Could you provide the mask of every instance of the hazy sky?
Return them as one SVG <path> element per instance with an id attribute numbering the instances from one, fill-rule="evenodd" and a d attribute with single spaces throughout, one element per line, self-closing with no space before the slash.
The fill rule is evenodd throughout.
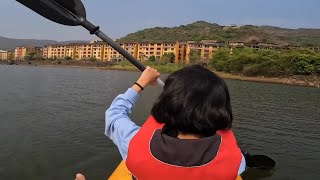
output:
<path id="1" fill-rule="evenodd" d="M 83 0 L 87 10 L 88 19 L 101 27 L 104 32 L 113 38 L 118 38 L 124 36 L 129 33 L 146 28 L 160 26 L 174 26 L 191 23 L 198 20 L 204 20 L 213 23 L 218 23 L 223 25 L 236 24 L 270 25 L 291 28 L 320 28 L 320 0 Z M 97 38 L 90 36 L 82 27 L 68 27 L 57 24 L 43 18 L 13 0 L 0 0 L 0 15 L 1 19 L 0 28 L 0 36 L 15 38 L 65 40 L 91 40 Z"/>

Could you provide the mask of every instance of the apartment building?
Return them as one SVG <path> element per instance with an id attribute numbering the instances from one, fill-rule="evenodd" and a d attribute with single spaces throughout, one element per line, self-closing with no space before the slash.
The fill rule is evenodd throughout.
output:
<path id="1" fill-rule="evenodd" d="M 245 42 L 239 41 L 230 41 L 229 43 L 228 41 L 228 46 L 232 48 L 235 47 L 244 47 L 245 46 Z"/>
<path id="2" fill-rule="evenodd" d="M 15 54 L 14 58 L 17 60 L 24 60 L 27 55 L 32 52 L 36 52 L 37 50 L 37 48 L 32 46 L 27 46 L 25 47 L 17 47 L 15 50 Z"/>
<path id="3" fill-rule="evenodd" d="M 121 58 L 120 54 L 116 51 L 110 46 L 106 44 L 104 44 L 103 47 L 103 61 L 117 61 L 121 59 Z"/>
<path id="4" fill-rule="evenodd" d="M 224 43 L 218 41 L 210 40 L 203 40 L 198 42 L 194 41 L 188 41 L 186 44 L 186 63 L 190 63 L 190 55 L 191 51 L 198 51 L 200 55 L 201 60 L 204 61 L 205 61 L 211 58 L 213 54 L 217 51 L 217 49 L 224 46 Z"/>
<path id="5" fill-rule="evenodd" d="M 137 47 L 138 52 L 137 50 L 138 54 L 137 52 L 138 56 L 137 59 L 138 59 L 143 62 L 144 62 L 149 59 L 149 57 L 154 55 L 153 53 L 151 56 L 150 49 L 150 44 L 148 43 L 138 43 L 138 49 Z"/>
<path id="6" fill-rule="evenodd" d="M 0 50 L 0 60 L 7 60 L 8 58 L 8 51 Z"/>
<path id="7" fill-rule="evenodd" d="M 92 44 L 92 58 L 96 58 L 97 60 L 101 60 L 103 59 L 104 49 L 104 43 L 100 42 L 99 42 Z"/>
<path id="8" fill-rule="evenodd" d="M 183 63 L 185 61 L 186 57 L 186 47 L 187 43 L 185 42 L 177 42 L 175 45 L 175 62 L 176 64 L 181 63 Z"/>
<path id="9" fill-rule="evenodd" d="M 138 59 L 138 43 L 122 43 L 120 44 L 121 46 L 122 47 L 134 57 L 137 59 Z"/>
<path id="10" fill-rule="evenodd" d="M 70 58 L 72 59 L 76 59 L 76 45 L 74 44 L 68 44 L 70 45 L 66 45 L 65 50 L 65 56 Z"/>
<path id="11" fill-rule="evenodd" d="M 185 60 L 189 63 L 189 55 L 192 50 L 198 51 L 201 55 L 201 59 L 206 59 L 210 58 L 215 51 L 220 47 L 224 45 L 219 42 L 208 40 L 204 40 L 199 42 L 192 41 L 184 42 L 175 42 L 153 43 L 120 43 L 120 46 L 137 59 L 143 62 L 147 62 L 152 55 L 157 59 L 160 59 L 166 54 L 174 53 L 175 57 L 175 63 L 179 63 Z M 66 57 L 69 57 L 76 60 L 81 60 L 94 58 L 100 61 L 118 61 L 124 59 L 122 55 L 120 54 L 110 46 L 103 42 L 95 41 L 94 42 L 82 44 L 56 45 L 49 45 L 43 48 L 43 57 L 49 59 L 62 59 Z"/>
<path id="12" fill-rule="evenodd" d="M 201 59 L 203 60 L 207 60 L 211 58 L 212 56 L 218 49 L 219 48 L 224 46 L 224 43 L 222 43 L 218 41 L 207 40 L 203 40 L 199 42 L 202 43 L 201 55 Z"/>
<path id="13" fill-rule="evenodd" d="M 182 42 L 165 42 L 163 43 L 138 43 L 137 50 L 137 58 L 143 62 L 147 61 L 151 56 L 153 56 L 157 59 L 161 59 L 163 56 L 163 55 L 172 53 L 175 54 L 175 62 L 177 63 L 180 61 L 185 59 L 185 47 L 186 43 Z"/>

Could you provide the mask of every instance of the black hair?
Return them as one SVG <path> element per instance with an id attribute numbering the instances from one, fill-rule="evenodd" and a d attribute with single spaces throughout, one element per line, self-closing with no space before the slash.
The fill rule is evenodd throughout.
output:
<path id="1" fill-rule="evenodd" d="M 228 89 L 223 79 L 221 78 L 211 71 L 203 67 L 196 65 L 180 69 L 167 77 L 163 91 L 155 103 L 151 111 L 151 113 L 159 123 L 164 123 L 167 128 L 186 134 L 198 134 L 206 137 L 214 135 L 217 130 L 225 130 L 231 128 L 233 118 L 232 111 Z"/>

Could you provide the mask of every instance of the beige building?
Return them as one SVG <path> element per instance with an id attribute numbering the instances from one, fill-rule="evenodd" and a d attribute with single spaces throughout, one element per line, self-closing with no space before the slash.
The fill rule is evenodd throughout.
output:
<path id="1" fill-rule="evenodd" d="M 150 52 L 150 44 L 148 43 L 138 43 L 137 52 L 137 59 L 138 59 L 143 62 L 144 62 L 149 59 L 150 56 L 152 56 Z"/>
<path id="2" fill-rule="evenodd" d="M 0 60 L 7 60 L 8 58 L 8 51 L 0 50 Z"/>
<path id="3" fill-rule="evenodd" d="M 175 61 L 176 65 L 178 63 L 184 63 L 184 62 L 186 59 L 186 47 L 187 43 L 185 42 L 177 42 L 175 46 Z"/>
<path id="4" fill-rule="evenodd" d="M 66 57 L 70 57 L 71 59 L 75 59 L 75 49 L 76 45 L 72 44 L 68 44 L 70 45 L 49 45 L 44 47 L 43 50 L 43 58 L 48 59 L 64 59 Z"/>
<path id="5" fill-rule="evenodd" d="M 94 43 L 92 46 L 92 57 L 98 59 L 96 60 L 101 60 L 99 61 L 103 60 L 104 48 L 104 43 L 100 42 L 96 42 L 98 43 Z"/>
<path id="6" fill-rule="evenodd" d="M 43 52 L 42 56 L 44 59 L 48 59 L 48 46 L 44 46 L 43 48 Z"/>
<path id="7" fill-rule="evenodd" d="M 219 49 L 217 48 L 223 47 L 224 44 L 218 41 L 207 40 L 203 40 L 202 42 L 201 40 L 202 45 L 201 56 L 202 60 L 207 60 L 211 58 L 214 53 Z"/>
<path id="8" fill-rule="evenodd" d="M 37 50 L 37 48 L 32 46 L 28 46 L 24 47 L 17 47 L 15 50 L 15 59 L 18 60 L 24 60 L 27 55 L 32 52 L 36 52 Z"/>
<path id="9" fill-rule="evenodd" d="M 74 44 L 68 44 L 70 45 L 65 45 L 65 57 L 68 57 L 74 60 L 75 58 L 76 60 L 76 45 Z"/>
<path id="10" fill-rule="evenodd" d="M 121 46 L 122 47 L 134 57 L 137 59 L 138 59 L 138 43 L 122 43 L 120 44 Z"/>
<path id="11" fill-rule="evenodd" d="M 201 61 L 206 61 L 211 58 L 213 54 L 217 51 L 217 49 L 224 46 L 224 44 L 220 42 L 211 40 L 203 40 L 198 42 L 194 41 L 188 41 L 186 45 L 186 63 L 190 63 L 190 55 L 191 51 L 198 51 L 200 55 Z"/>
<path id="12" fill-rule="evenodd" d="M 186 45 L 186 62 L 187 64 L 190 63 L 190 57 L 191 51 L 195 51 L 199 52 L 199 55 L 202 51 L 202 44 L 200 42 L 192 41 L 188 41 Z"/>
<path id="13" fill-rule="evenodd" d="M 183 42 L 176 42 L 154 43 L 120 43 L 120 46 L 137 59 L 143 62 L 147 62 L 152 55 L 159 60 L 166 54 L 174 53 L 175 57 L 175 63 L 181 63 L 185 61 L 189 64 L 189 55 L 192 50 L 200 51 L 199 52 L 201 55 L 201 60 L 205 60 L 209 59 L 212 55 L 218 48 L 222 46 L 220 42 L 208 40 L 205 40 L 197 42 L 193 41 Z M 124 60 L 124 57 L 115 50 L 110 46 L 103 42 L 99 41 L 93 41 L 93 42 L 82 44 L 56 45 L 48 45 L 43 48 L 43 57 L 47 59 L 64 59 L 65 57 L 69 57 L 75 60 L 86 60 L 95 58 L 100 61 L 115 61 Z"/>
<path id="14" fill-rule="evenodd" d="M 166 42 L 164 43 L 138 43 L 137 46 L 137 56 L 136 58 L 142 60 L 140 61 L 144 62 L 150 58 L 152 56 L 153 56 L 157 59 L 161 59 L 165 54 L 168 54 L 173 53 L 175 56 L 175 62 L 177 63 L 185 59 L 185 47 L 186 43 L 175 42 Z"/>
<path id="15" fill-rule="evenodd" d="M 47 59 L 60 59 L 65 57 L 65 46 L 63 45 L 47 45 L 49 46 L 44 47 L 43 52 L 43 57 Z"/>
<path id="16" fill-rule="evenodd" d="M 230 41 L 229 43 L 228 41 L 228 46 L 232 48 L 233 47 L 244 47 L 245 46 L 245 42 L 239 41 Z"/>
<path id="17" fill-rule="evenodd" d="M 75 49 L 76 47 L 76 53 L 75 51 L 76 56 L 75 57 L 76 60 L 87 60 L 93 57 L 92 48 L 93 50 L 93 44 L 88 43 L 86 44 L 76 44 Z"/>

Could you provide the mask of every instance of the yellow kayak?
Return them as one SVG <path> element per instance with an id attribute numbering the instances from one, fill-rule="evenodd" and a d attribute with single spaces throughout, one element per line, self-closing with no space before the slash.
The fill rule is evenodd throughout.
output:
<path id="1" fill-rule="evenodd" d="M 132 180 L 132 176 L 128 169 L 127 169 L 126 165 L 124 161 L 122 161 L 118 166 L 116 169 L 108 179 L 109 180 Z M 242 180 L 242 179 L 239 175 L 236 180 Z"/>

